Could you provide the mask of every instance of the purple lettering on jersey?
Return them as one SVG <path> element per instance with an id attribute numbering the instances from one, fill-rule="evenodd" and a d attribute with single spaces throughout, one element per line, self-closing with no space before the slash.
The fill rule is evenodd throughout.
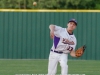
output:
<path id="1" fill-rule="evenodd" d="M 59 42 L 60 38 L 55 36 L 54 37 L 54 44 L 55 48 L 56 48 Z"/>

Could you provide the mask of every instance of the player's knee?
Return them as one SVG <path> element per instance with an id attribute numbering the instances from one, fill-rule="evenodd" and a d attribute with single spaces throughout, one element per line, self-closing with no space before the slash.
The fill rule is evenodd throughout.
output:
<path id="1" fill-rule="evenodd" d="M 62 61 L 61 63 L 60 61 L 60 66 L 63 68 L 68 68 L 68 67 L 67 63 Z"/>

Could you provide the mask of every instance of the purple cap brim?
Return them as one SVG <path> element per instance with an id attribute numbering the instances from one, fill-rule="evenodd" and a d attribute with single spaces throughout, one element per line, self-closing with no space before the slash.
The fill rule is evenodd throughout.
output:
<path id="1" fill-rule="evenodd" d="M 68 23 L 70 22 L 74 22 L 77 26 L 77 21 L 75 19 L 71 19 L 71 21 L 70 19 Z"/>

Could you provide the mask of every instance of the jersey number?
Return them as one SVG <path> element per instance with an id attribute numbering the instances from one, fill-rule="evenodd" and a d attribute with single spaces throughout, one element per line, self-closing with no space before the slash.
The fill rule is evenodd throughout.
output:
<path id="1" fill-rule="evenodd" d="M 67 49 L 67 50 L 72 51 L 73 49 L 73 47 L 69 46 Z"/>

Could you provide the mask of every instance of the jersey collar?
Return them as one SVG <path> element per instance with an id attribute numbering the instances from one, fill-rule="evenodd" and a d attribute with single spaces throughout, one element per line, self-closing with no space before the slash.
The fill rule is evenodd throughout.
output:
<path id="1" fill-rule="evenodd" d="M 69 35 L 73 35 L 73 31 L 72 34 L 67 31 Z"/>
<path id="2" fill-rule="evenodd" d="M 70 35 L 73 35 L 73 31 L 72 34 L 67 31 L 65 27 L 65 31 Z"/>

